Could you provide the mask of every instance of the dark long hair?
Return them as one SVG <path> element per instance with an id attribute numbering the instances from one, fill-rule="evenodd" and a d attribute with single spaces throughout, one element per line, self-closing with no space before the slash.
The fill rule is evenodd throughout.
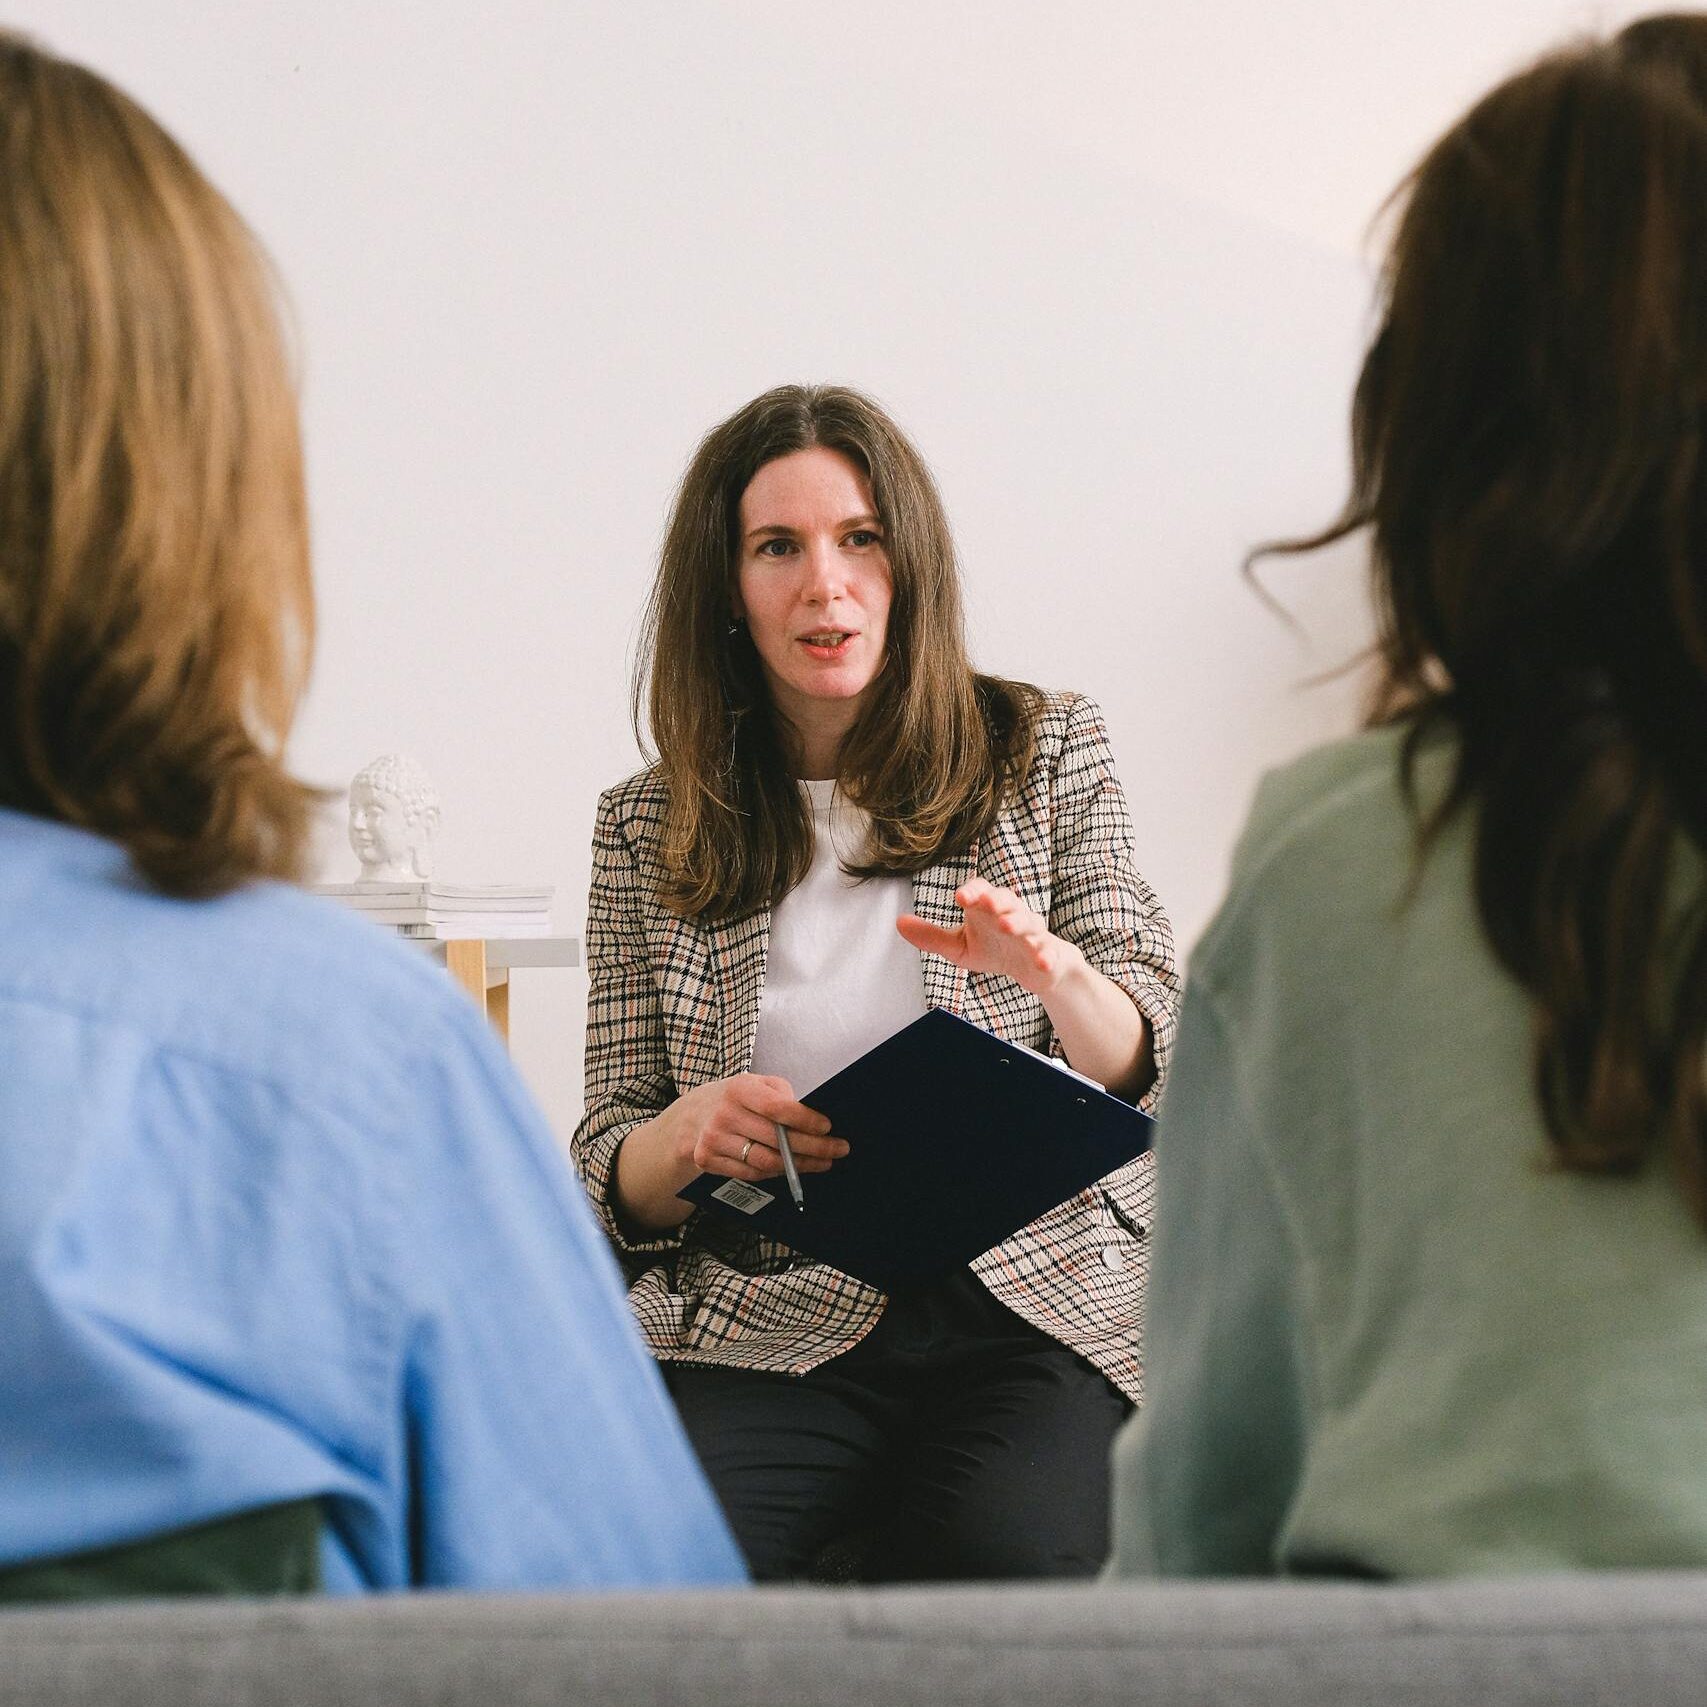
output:
<path id="1" fill-rule="evenodd" d="M 645 622 L 634 686 L 636 734 L 645 708 L 658 769 L 669 787 L 664 903 L 689 917 L 739 917 L 780 899 L 805 876 L 812 855 L 811 827 L 748 630 L 730 626 L 731 599 L 738 569 L 740 499 L 759 468 L 778 458 L 820 445 L 848 456 L 868 478 L 885 537 L 893 584 L 883 672 L 838 757 L 838 782 L 873 818 L 867 859 L 849 870 L 863 876 L 916 871 L 959 852 L 984 832 L 1030 761 L 1039 695 L 1032 687 L 974 674 L 967 656 L 955 549 L 940 498 L 924 459 L 877 403 L 855 391 L 831 386 L 781 386 L 758 397 L 710 432 L 695 451 L 676 497 Z"/>
<path id="2" fill-rule="evenodd" d="M 281 752 L 307 672 L 314 620 L 296 400 L 267 261 L 236 213 L 159 124 L 112 84 L 9 33 L 0 33 L 0 804 L 112 836 L 157 887 L 186 896 L 210 895 L 254 877 L 298 874 L 315 794 L 286 771 Z"/>
<path id="3" fill-rule="evenodd" d="M 1535 1088 L 1558 1162 L 1582 1173 L 1627 1174 L 1667 1150 L 1695 1217 L 1707 1226 L 1707 917 L 1698 873 L 1707 838 L 1707 452 L 1707 17 L 1648 18 L 1612 40 L 1558 52 L 1495 89 L 1435 145 L 1409 180 L 1383 274 L 1382 315 L 1354 396 L 1352 493 L 1338 521 L 1295 551 L 1368 529 L 1382 677 L 1371 719 L 1408 723 L 1403 776 L 1419 817 L 1419 858 L 1443 823 L 1462 808 L 1476 811 L 1474 891 L 1489 943 L 1533 1002 Z M 1456 766 L 1446 798 L 1425 813 L 1417 802 L 1414 765 L 1422 741 L 1440 729 L 1456 737 Z"/>

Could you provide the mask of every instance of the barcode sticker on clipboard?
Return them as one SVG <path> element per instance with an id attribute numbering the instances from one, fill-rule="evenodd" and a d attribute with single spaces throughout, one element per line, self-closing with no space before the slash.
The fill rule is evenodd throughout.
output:
<path id="1" fill-rule="evenodd" d="M 712 1197 L 745 1214 L 752 1215 L 769 1206 L 775 1201 L 772 1195 L 748 1183 L 731 1179 L 710 1193 Z"/>

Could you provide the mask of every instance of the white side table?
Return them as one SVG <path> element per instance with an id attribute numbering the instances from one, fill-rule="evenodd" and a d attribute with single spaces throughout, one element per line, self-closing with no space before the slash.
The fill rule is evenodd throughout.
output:
<path id="1" fill-rule="evenodd" d="M 580 938 L 572 936 L 449 940 L 409 939 L 428 951 L 447 968 L 508 1045 L 509 1025 L 509 976 L 512 969 L 540 967 L 577 967 L 582 961 Z"/>

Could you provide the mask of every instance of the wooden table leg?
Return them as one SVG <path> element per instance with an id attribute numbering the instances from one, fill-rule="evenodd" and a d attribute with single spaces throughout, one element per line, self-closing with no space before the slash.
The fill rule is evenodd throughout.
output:
<path id="1" fill-rule="evenodd" d="M 500 970 L 498 974 L 499 981 L 489 986 L 486 992 L 486 1007 L 487 1017 L 506 1046 L 509 1042 L 509 1012 L 510 982 L 508 972 Z"/>
<path id="2" fill-rule="evenodd" d="M 484 1016 L 488 1013 L 488 995 L 486 981 L 486 945 L 481 939 L 451 940 L 446 943 L 446 961 L 449 972 L 469 995 Z"/>

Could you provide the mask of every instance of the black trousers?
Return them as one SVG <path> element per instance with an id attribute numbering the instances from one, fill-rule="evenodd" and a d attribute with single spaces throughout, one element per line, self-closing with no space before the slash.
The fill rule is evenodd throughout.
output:
<path id="1" fill-rule="evenodd" d="M 1089 1576 L 1099 1570 L 1108 1549 L 1109 1449 L 1131 1403 L 1091 1364 L 1005 1308 L 966 1269 L 928 1288 L 891 1298 L 877 1326 L 853 1349 L 802 1377 L 748 1371 L 665 1365 L 682 1420 L 757 1581 L 803 1578 L 827 1542 L 860 1531 L 870 1579 L 889 1581 Z"/>

